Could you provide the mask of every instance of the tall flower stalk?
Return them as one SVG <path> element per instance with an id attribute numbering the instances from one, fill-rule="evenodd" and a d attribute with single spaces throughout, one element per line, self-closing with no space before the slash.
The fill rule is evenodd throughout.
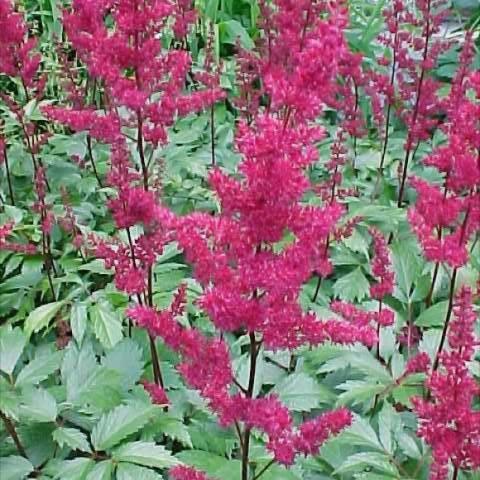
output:
<path id="1" fill-rule="evenodd" d="M 87 131 L 89 143 L 92 138 L 111 146 L 110 169 L 106 183 L 116 191 L 116 197 L 110 200 L 109 207 L 118 228 L 126 232 L 126 244 L 117 238 L 109 242 L 97 239 L 93 240 L 97 256 L 104 259 L 115 270 L 117 287 L 134 296 L 141 305 L 153 306 L 154 281 L 152 267 L 165 239 L 160 228 L 156 229 L 155 204 L 158 193 L 154 189 L 155 170 L 151 160 L 156 148 L 167 142 L 167 130 L 177 118 L 205 108 L 224 95 L 218 88 L 204 88 L 188 94 L 184 91 L 185 81 L 191 61 L 187 50 L 162 50 L 161 35 L 172 21 L 174 34 L 186 41 L 189 25 L 195 18 L 188 6 L 190 2 L 171 2 L 167 0 L 122 0 L 112 5 L 102 1 L 74 0 L 71 10 L 64 13 L 64 25 L 69 38 L 79 57 L 86 65 L 89 77 L 98 84 L 103 85 L 105 101 L 104 111 L 73 102 L 69 107 L 50 106 L 44 108 L 44 113 L 50 118 L 63 124 L 76 131 Z M 163 384 L 154 338 L 150 338 L 152 361 L 155 382 L 158 386 Z M 136 225 L 143 226 L 143 233 L 135 238 L 131 229 Z M 105 19 L 107 13 L 111 16 L 115 27 L 108 26 Z M 136 152 L 137 164 L 131 162 L 132 151 Z M 132 129 L 135 133 L 133 137 L 128 134 Z M 89 153 L 93 162 L 90 142 Z"/>

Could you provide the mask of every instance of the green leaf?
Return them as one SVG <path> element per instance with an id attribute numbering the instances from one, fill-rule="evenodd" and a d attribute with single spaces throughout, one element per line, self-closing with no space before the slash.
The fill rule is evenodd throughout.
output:
<path id="1" fill-rule="evenodd" d="M 370 284 L 360 268 L 357 268 L 348 274 L 343 276 L 336 281 L 333 287 L 335 296 L 345 301 L 351 302 L 354 301 L 362 301 L 369 293 Z"/>
<path id="2" fill-rule="evenodd" d="M 64 304 L 63 300 L 46 304 L 41 306 L 32 311 L 28 316 L 25 322 L 25 331 L 29 337 L 33 333 L 37 332 L 44 328 L 46 328 L 57 313 Z"/>
<path id="3" fill-rule="evenodd" d="M 135 465 L 126 463 L 120 463 L 117 468 L 116 475 L 116 480 L 162 480 L 162 476 L 150 469 Z"/>
<path id="4" fill-rule="evenodd" d="M 398 476 L 398 470 L 390 461 L 389 456 L 378 452 L 361 452 L 350 456 L 346 460 L 340 467 L 335 470 L 334 475 L 358 472 L 362 472 L 367 468 L 372 469 L 395 476 Z"/>
<path id="5" fill-rule="evenodd" d="M 221 42 L 235 45 L 239 40 L 242 47 L 248 49 L 252 49 L 254 46 L 253 40 L 252 40 L 247 31 L 242 24 L 237 21 L 233 19 L 219 23 L 218 27 L 219 29 Z"/>
<path id="6" fill-rule="evenodd" d="M 187 450 L 175 455 L 184 463 L 198 469 L 215 478 L 233 480 L 240 480 L 241 472 L 241 462 L 238 460 L 228 460 L 227 458 L 203 451 L 197 450 Z"/>
<path id="7" fill-rule="evenodd" d="M 115 345 L 115 347 L 107 353 L 102 362 L 104 366 L 119 373 L 123 386 L 126 390 L 130 389 L 140 378 L 142 374 L 144 365 L 142 358 L 142 351 L 139 345 L 133 340 L 129 338 L 126 338 Z"/>
<path id="8" fill-rule="evenodd" d="M 107 460 L 97 463 L 95 466 L 89 473 L 86 478 L 86 480 L 111 480 L 113 472 L 114 466 L 112 461 Z M 134 480 L 142 480 L 142 477 L 139 477 Z M 118 480 L 118 476 L 117 479 Z"/>
<path id="9" fill-rule="evenodd" d="M 149 467 L 162 468 L 169 468 L 180 463 L 176 458 L 172 456 L 170 452 L 166 450 L 164 446 L 149 442 L 137 441 L 123 445 L 113 452 L 112 458 L 117 461 L 133 463 Z"/>
<path id="10" fill-rule="evenodd" d="M 73 428 L 58 427 L 53 433 L 53 438 L 62 448 L 65 444 L 73 450 L 79 450 L 85 452 L 91 452 L 87 437 L 84 433 L 77 429 Z"/>
<path id="11" fill-rule="evenodd" d="M 35 422 L 41 423 L 46 422 L 55 422 L 57 415 L 57 405 L 54 397 L 44 389 L 40 388 L 28 388 L 23 391 L 21 399 L 20 413 Z"/>
<path id="12" fill-rule="evenodd" d="M 418 247 L 413 242 L 402 242 L 393 244 L 391 248 L 393 265 L 395 273 L 396 282 L 403 295 L 405 301 L 410 298 L 416 279 L 421 276 L 422 262 L 421 257 L 418 253 Z"/>
<path id="13" fill-rule="evenodd" d="M 70 323 L 72 331 L 73 336 L 79 344 L 82 342 L 87 326 L 87 306 L 83 303 L 74 303 L 71 310 L 70 319 Z"/>
<path id="14" fill-rule="evenodd" d="M 98 408 L 105 410 L 112 408 L 120 403 L 120 380 L 118 372 L 104 367 L 100 367 L 96 362 L 95 354 L 90 343 L 84 344 L 80 350 L 79 350 L 72 341 L 68 348 L 62 366 L 62 381 L 66 384 L 67 396 L 67 401 L 75 405 L 93 404 Z"/>
<path id="15" fill-rule="evenodd" d="M 396 435 L 396 439 L 400 448 L 403 452 L 403 453 L 412 458 L 419 460 L 423 456 L 415 440 L 407 432 L 403 431 L 399 431 Z"/>
<path id="16" fill-rule="evenodd" d="M 38 356 L 22 369 L 17 378 L 15 384 L 18 387 L 23 387 L 30 384 L 30 385 L 37 384 L 48 378 L 49 374 L 50 375 L 60 368 L 61 362 L 63 355 L 64 354 L 60 351 L 49 354 Z"/>
<path id="17" fill-rule="evenodd" d="M 0 471 L 2 480 L 19 480 L 24 479 L 28 475 L 34 470 L 34 466 L 25 458 L 20 456 L 12 456 L 5 457 L 0 457 Z"/>
<path id="18" fill-rule="evenodd" d="M 0 370 L 10 375 L 12 374 L 16 364 L 22 353 L 26 343 L 26 338 L 19 326 L 13 329 L 9 326 L 0 328 Z"/>
<path id="19" fill-rule="evenodd" d="M 372 354 L 369 350 L 362 346 L 358 346 L 337 350 L 331 353 L 332 358 L 324 362 L 322 366 L 317 371 L 317 373 L 323 373 L 332 372 L 343 368 L 350 367 L 361 372 L 365 375 L 369 377 L 369 382 L 375 380 L 385 385 L 391 384 L 392 378 L 388 371 Z"/>
<path id="20" fill-rule="evenodd" d="M 92 459 L 80 457 L 72 460 L 65 460 L 60 463 L 58 468 L 59 472 L 55 474 L 54 479 L 57 480 L 86 480 L 87 475 L 95 463 Z"/>
<path id="21" fill-rule="evenodd" d="M 347 380 L 347 381 L 337 386 L 337 388 L 344 391 L 344 392 L 337 397 L 337 405 L 356 405 L 363 402 L 372 402 L 376 395 L 383 391 L 386 387 L 384 385 L 377 383 L 372 383 L 368 381 L 356 380 Z"/>
<path id="22" fill-rule="evenodd" d="M 0 410 L 8 417 L 15 420 L 18 420 L 19 414 L 19 404 L 20 404 L 18 392 L 14 388 L 3 376 L 0 376 Z"/>
<path id="23" fill-rule="evenodd" d="M 394 436 L 402 429 L 402 424 L 400 416 L 388 402 L 385 402 L 382 409 L 379 414 L 378 422 L 379 426 L 379 436 L 382 444 L 387 452 L 393 455 L 395 451 Z"/>
<path id="24" fill-rule="evenodd" d="M 189 448 L 192 448 L 192 441 L 188 429 L 184 423 L 180 420 L 175 418 L 170 417 L 167 415 L 162 415 L 155 424 L 158 429 L 158 431 L 162 433 L 166 436 L 181 443 L 183 445 Z"/>
<path id="25" fill-rule="evenodd" d="M 297 411 L 309 411 L 317 407 L 322 403 L 328 403 L 334 400 L 334 395 L 325 387 L 319 384 L 316 380 L 305 373 L 293 373 L 282 380 L 272 389 L 272 393 L 277 394 L 281 401 L 292 410 Z"/>
<path id="26" fill-rule="evenodd" d="M 94 306 L 90 310 L 90 314 L 93 324 L 95 334 L 98 339 L 106 349 L 111 349 L 123 338 L 122 325 L 116 312 L 112 311 L 106 303 L 102 303 Z"/>
<path id="27" fill-rule="evenodd" d="M 105 450 L 116 445 L 126 437 L 140 430 L 154 415 L 157 410 L 155 406 L 140 404 L 132 404 L 130 405 L 122 405 L 117 407 L 110 412 L 103 415 L 93 429 L 91 437 L 92 443 L 96 450 Z"/>
<path id="28" fill-rule="evenodd" d="M 354 423 L 348 428 L 341 433 L 342 442 L 351 445 L 355 445 L 372 448 L 376 450 L 383 451 L 383 447 L 379 440 L 375 431 L 368 422 L 368 420 L 357 415 L 355 415 Z"/>
<path id="29" fill-rule="evenodd" d="M 440 327 L 444 324 L 448 307 L 448 301 L 442 301 L 432 306 L 425 310 L 419 315 L 415 321 L 415 325 L 422 327 Z"/>

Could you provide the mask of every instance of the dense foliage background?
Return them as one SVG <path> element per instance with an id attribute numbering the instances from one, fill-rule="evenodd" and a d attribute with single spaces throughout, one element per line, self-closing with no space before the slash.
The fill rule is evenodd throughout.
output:
<path id="1" fill-rule="evenodd" d="M 476 1 L 355 0 L 344 2 L 228 0 L 164 1 L 0 0 L 0 478 L 6 480 L 29 478 L 73 480 L 142 479 L 204 480 L 203 474 L 221 480 L 480 479 L 479 337 L 480 263 L 480 4 Z M 260 66 L 269 39 L 273 43 L 272 68 Z M 329 20 L 340 29 L 343 39 L 323 25 Z M 298 257 L 289 258 L 290 246 L 299 246 Z M 100 26 L 119 38 L 108 40 Z M 81 29 L 98 32 L 87 40 Z M 264 323 L 247 326 L 258 315 Z M 270 155 L 266 168 L 261 155 Z"/>

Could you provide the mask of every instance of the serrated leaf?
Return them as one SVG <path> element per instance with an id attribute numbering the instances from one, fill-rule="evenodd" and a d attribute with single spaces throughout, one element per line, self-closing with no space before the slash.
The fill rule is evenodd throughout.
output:
<path id="1" fill-rule="evenodd" d="M 96 450 L 106 450 L 116 445 L 125 438 L 141 429 L 154 415 L 157 410 L 156 407 L 143 404 L 122 405 L 117 407 L 110 412 L 102 416 L 92 432 L 91 439 L 93 445 Z"/>
<path id="2" fill-rule="evenodd" d="M 59 471 L 54 477 L 55 480 L 85 480 L 89 472 L 95 463 L 92 459 L 80 457 L 72 460 L 66 460 L 62 461 L 59 465 Z"/>
<path id="3" fill-rule="evenodd" d="M 41 306 L 33 310 L 28 316 L 25 322 L 25 331 L 28 337 L 33 333 L 35 333 L 48 326 L 50 322 L 58 312 L 64 304 L 63 300 L 46 304 Z"/>
<path id="4" fill-rule="evenodd" d="M 387 385 L 392 382 L 392 377 L 388 371 L 372 354 L 369 350 L 364 347 L 356 347 L 352 349 L 340 349 L 331 354 L 333 357 L 323 363 L 323 364 L 316 372 L 323 373 L 332 372 L 343 368 L 350 367 L 368 376 L 370 381 L 375 380 L 382 384 Z"/>
<path id="5" fill-rule="evenodd" d="M 148 467 L 161 468 L 169 468 L 180 463 L 170 452 L 166 450 L 164 446 L 149 442 L 137 441 L 123 445 L 113 452 L 112 458 L 117 461 L 133 463 Z"/>
<path id="6" fill-rule="evenodd" d="M 192 441 L 187 427 L 181 420 L 164 415 L 156 422 L 156 426 L 158 426 L 158 430 L 166 436 L 181 443 L 183 445 L 189 448 L 192 448 Z"/>
<path id="7" fill-rule="evenodd" d="M 376 395 L 383 391 L 386 387 L 384 385 L 367 381 L 355 380 L 348 380 L 340 385 L 336 388 L 345 391 L 338 396 L 336 404 L 339 405 L 356 405 L 363 402 L 372 402 Z"/>
<path id="8" fill-rule="evenodd" d="M 20 456 L 12 456 L 5 457 L 0 457 L 0 472 L 2 480 L 22 480 L 34 470 L 34 466 L 25 458 Z"/>
<path id="9" fill-rule="evenodd" d="M 105 303 L 93 306 L 90 310 L 90 314 L 93 324 L 94 333 L 98 339 L 106 349 L 111 349 L 123 338 L 122 325 L 116 313 L 111 310 Z"/>
<path id="10" fill-rule="evenodd" d="M 412 288 L 417 278 L 421 276 L 422 263 L 421 256 L 416 254 L 418 250 L 417 246 L 411 242 L 394 243 L 391 248 L 392 254 L 392 261 L 395 273 L 396 282 L 403 295 L 404 299 L 407 300 L 413 292 L 412 293 Z"/>
<path id="11" fill-rule="evenodd" d="M 66 384 L 67 396 L 67 401 L 75 405 L 93 404 L 98 408 L 105 410 L 117 405 L 120 401 L 120 380 L 118 372 L 98 365 L 91 344 L 84 344 L 80 350 L 72 343 L 68 347 L 62 366 L 62 380 Z"/>
<path id="12" fill-rule="evenodd" d="M 23 387 L 27 385 L 32 385 L 37 384 L 46 379 L 53 373 L 60 368 L 61 361 L 63 356 L 63 352 L 59 351 L 46 355 L 40 355 L 35 358 L 21 370 L 16 380 L 15 385 L 18 387 Z"/>
<path id="13" fill-rule="evenodd" d="M 70 324 L 72 331 L 73 336 L 80 345 L 86 332 L 87 324 L 87 306 L 83 303 L 74 303 L 71 310 L 70 319 Z"/>
<path id="14" fill-rule="evenodd" d="M 62 449 L 65 444 L 73 450 L 78 450 L 86 452 L 91 452 L 87 437 L 84 433 L 77 429 L 73 428 L 59 427 L 53 433 L 53 438 L 58 444 Z"/>
<path id="15" fill-rule="evenodd" d="M 425 331 L 419 344 L 419 351 L 424 352 L 428 354 L 432 362 L 434 361 L 440 342 L 442 333 L 441 329 L 430 329 Z"/>
<path id="16" fill-rule="evenodd" d="M 419 315 L 415 321 L 415 325 L 421 327 L 440 327 L 444 324 L 448 307 L 448 301 L 441 301 L 432 306 L 425 310 Z"/>
<path id="17" fill-rule="evenodd" d="M 276 394 L 284 404 L 292 410 L 297 411 L 309 411 L 317 407 L 322 403 L 328 403 L 334 399 L 334 395 L 325 387 L 320 385 L 316 380 L 305 373 L 293 373 L 282 380 L 272 389 L 272 393 Z"/>
<path id="18" fill-rule="evenodd" d="M 139 345 L 133 340 L 129 338 L 125 338 L 116 345 L 113 349 L 108 352 L 102 361 L 102 364 L 110 370 L 118 371 L 124 388 L 128 390 L 139 380 L 142 374 L 144 365 L 142 358 L 142 351 Z"/>
<path id="19" fill-rule="evenodd" d="M 379 440 L 375 431 L 368 422 L 368 420 L 357 415 L 355 415 L 355 419 L 352 425 L 341 433 L 341 441 L 350 445 L 367 446 L 376 450 L 383 451 L 383 447 Z"/>
<path id="20" fill-rule="evenodd" d="M 11 376 L 16 364 L 22 353 L 26 343 L 26 338 L 19 326 L 13 329 L 9 326 L 0 328 L 0 370 L 1 370 Z"/>
<path id="21" fill-rule="evenodd" d="M 116 480 L 162 480 L 163 477 L 154 471 L 150 469 L 143 467 L 127 463 L 120 463 L 117 468 L 116 475 Z"/>
<path id="22" fill-rule="evenodd" d="M 380 411 L 378 420 L 379 426 L 379 437 L 382 444 L 387 452 L 393 455 L 395 450 L 394 441 L 395 434 L 400 431 L 402 424 L 399 414 L 394 409 L 388 402 L 385 402 L 381 411 Z"/>
<path id="23" fill-rule="evenodd" d="M 35 422 L 41 423 L 46 422 L 55 422 L 57 415 L 57 404 L 54 397 L 44 389 L 40 388 L 29 388 L 24 390 L 21 399 L 20 413 Z"/>
<path id="24" fill-rule="evenodd" d="M 360 268 L 356 268 L 351 272 L 343 276 L 336 281 L 333 287 L 335 296 L 345 301 L 351 302 L 356 301 L 362 301 L 369 293 L 370 284 Z"/>
<path id="25" fill-rule="evenodd" d="M 111 480 L 113 472 L 114 466 L 112 460 L 108 460 L 97 463 L 91 471 L 87 474 L 86 480 Z M 134 480 L 142 480 L 142 477 L 139 477 Z M 118 476 L 117 479 L 118 480 Z"/>
<path id="26" fill-rule="evenodd" d="M 335 475 L 364 471 L 365 468 L 374 469 L 394 476 L 398 475 L 398 470 L 390 461 L 389 456 L 378 452 L 362 452 L 349 456 L 345 462 L 332 473 Z"/>
<path id="27" fill-rule="evenodd" d="M 2 376 L 0 376 L 0 410 L 8 417 L 14 420 L 18 420 L 19 412 L 19 406 L 20 402 L 19 398 L 19 394 L 9 382 Z"/>
<path id="28" fill-rule="evenodd" d="M 403 452 L 403 453 L 412 458 L 419 459 L 423 456 L 415 440 L 409 435 L 404 431 L 399 431 L 396 435 L 396 439 L 400 448 Z"/>

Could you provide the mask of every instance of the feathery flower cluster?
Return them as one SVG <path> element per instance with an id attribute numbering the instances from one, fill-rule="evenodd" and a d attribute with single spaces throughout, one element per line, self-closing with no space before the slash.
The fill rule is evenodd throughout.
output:
<path id="1" fill-rule="evenodd" d="M 0 251 L 4 250 L 14 252 L 28 254 L 36 254 L 36 247 L 31 244 L 24 244 L 14 243 L 6 239 L 11 235 L 14 227 L 12 223 L 7 223 L 0 226 Z"/>
<path id="2" fill-rule="evenodd" d="M 468 368 L 468 363 L 473 360 L 475 348 L 480 343 L 474 332 L 476 317 L 472 305 L 472 293 L 464 286 L 457 295 L 454 308 L 454 318 L 449 327 L 448 340 L 450 350 L 441 354 L 439 370 L 432 372 L 427 382 L 430 393 L 429 399 L 419 398 L 413 399 L 414 408 L 419 418 L 419 428 L 418 433 L 433 449 L 433 463 L 430 474 L 430 480 L 444 480 L 448 478 L 448 467 L 450 462 L 455 468 L 463 470 L 475 470 L 480 468 L 480 412 L 473 409 L 474 398 L 480 398 L 480 389 Z"/>
<path id="3" fill-rule="evenodd" d="M 377 283 L 370 287 L 370 293 L 372 297 L 378 300 L 382 300 L 384 297 L 393 293 L 394 285 L 394 274 L 391 265 L 387 243 L 382 233 L 375 229 L 371 228 L 369 231 L 373 239 L 375 256 L 372 261 L 372 274 L 378 279 Z"/>
<path id="4" fill-rule="evenodd" d="M 380 121 L 384 120 L 381 97 L 385 97 L 385 102 L 394 108 L 407 127 L 407 140 L 404 148 L 410 152 L 419 142 L 427 140 L 438 123 L 436 116 L 439 110 L 439 99 L 437 95 L 439 84 L 427 74 L 435 67 L 439 55 L 449 47 L 451 43 L 436 35 L 448 11 L 443 0 L 416 0 L 415 8 L 410 9 L 403 0 L 395 0 L 383 11 L 388 31 L 380 35 L 379 40 L 390 52 L 390 57 L 379 57 L 378 64 L 391 67 L 386 75 L 376 71 L 371 74 L 371 93 L 377 92 L 379 96 L 373 95 L 375 116 Z M 397 85 L 398 91 L 394 91 Z"/>
<path id="5" fill-rule="evenodd" d="M 12 77 L 19 77 L 25 88 L 31 87 L 42 57 L 34 52 L 37 43 L 34 37 L 28 39 L 28 30 L 23 18 L 23 15 L 15 11 L 11 0 L 0 0 L 0 72 Z"/>
<path id="6" fill-rule="evenodd" d="M 424 164 L 437 168 L 445 177 L 443 188 L 418 178 L 413 178 L 412 183 L 418 194 L 416 204 L 408 211 L 408 218 L 428 260 L 441 263 L 446 263 L 453 268 L 464 266 L 468 259 L 467 245 L 471 237 L 480 227 L 480 193 L 477 188 L 480 183 L 480 162 L 478 161 L 480 148 L 480 95 L 475 74 L 457 76 L 459 83 L 455 82 L 450 96 L 447 101 L 449 117 L 444 129 L 448 142 L 436 148 L 425 160 Z M 471 90 L 475 99 L 468 97 L 468 90 Z"/>
<path id="7" fill-rule="evenodd" d="M 120 140 L 120 126 L 137 128 L 139 137 L 153 145 L 163 144 L 167 138 L 167 128 L 172 125 L 178 112 L 183 115 L 202 109 L 224 96 L 219 89 L 204 89 L 188 95 L 183 92 L 185 80 L 191 62 L 188 53 L 183 50 L 162 51 L 160 33 L 165 29 L 170 18 L 174 19 L 176 31 L 183 36 L 189 22 L 194 19 L 187 6 L 188 2 L 172 2 L 165 0 L 151 0 L 140 2 L 124 0 L 112 4 L 103 0 L 74 0 L 71 11 L 64 13 L 64 25 L 70 40 L 82 60 L 86 63 L 89 74 L 105 88 L 105 103 L 109 110 L 106 115 L 89 108 L 46 107 L 44 111 L 47 116 L 76 130 L 88 130 L 92 136 L 108 143 Z M 115 24 L 115 29 L 108 28 L 105 21 L 107 11 Z M 118 115 L 120 108 L 126 108 L 126 114 Z"/>
<path id="8" fill-rule="evenodd" d="M 181 465 L 180 466 L 176 466 L 170 469 L 169 474 L 173 480 L 211 480 L 206 475 L 198 471 L 193 468 Z"/>
<path id="9" fill-rule="evenodd" d="M 304 170 L 318 159 L 316 144 L 325 134 L 313 122 L 335 90 L 335 79 L 348 49 L 342 32 L 345 25 L 345 12 L 340 2 L 319 14 L 307 15 L 308 8 L 326 8 L 323 4 L 277 0 L 274 4 L 266 35 L 270 35 L 265 57 L 250 59 L 260 77 L 261 85 L 269 99 L 269 107 L 264 111 L 249 108 L 251 119 L 239 122 L 235 142 L 242 159 L 238 167 L 238 176 L 228 175 L 216 167 L 210 174 L 210 182 L 219 200 L 221 211 L 217 216 L 196 212 L 174 221 L 175 236 L 204 291 L 199 302 L 218 330 L 249 334 L 251 363 L 255 363 L 261 346 L 274 350 L 330 341 L 346 344 L 361 342 L 371 346 L 377 338 L 371 315 L 360 321 L 342 318 L 322 321 L 313 314 L 304 312 L 299 303 L 300 290 L 311 274 L 324 264 L 326 239 L 334 233 L 343 212 L 342 206 L 334 200 L 321 207 L 302 203 L 304 195 L 313 188 Z M 129 310 L 130 317 L 153 336 L 160 337 L 181 356 L 180 371 L 189 385 L 199 390 L 225 427 L 237 422 L 243 424 L 248 437 L 251 428 L 262 430 L 268 437 L 267 447 L 278 462 L 291 466 L 297 454 L 315 454 L 324 441 L 350 424 L 352 416 L 344 409 L 329 412 L 296 428 L 288 408 L 272 395 L 255 398 L 252 390 L 239 384 L 233 376 L 228 346 L 223 340 L 206 337 L 194 328 L 183 328 L 176 321 L 175 307 L 159 313 L 150 307 L 137 305 Z M 180 291 L 174 304 L 182 304 Z M 320 43 L 323 55 L 317 55 Z"/>

